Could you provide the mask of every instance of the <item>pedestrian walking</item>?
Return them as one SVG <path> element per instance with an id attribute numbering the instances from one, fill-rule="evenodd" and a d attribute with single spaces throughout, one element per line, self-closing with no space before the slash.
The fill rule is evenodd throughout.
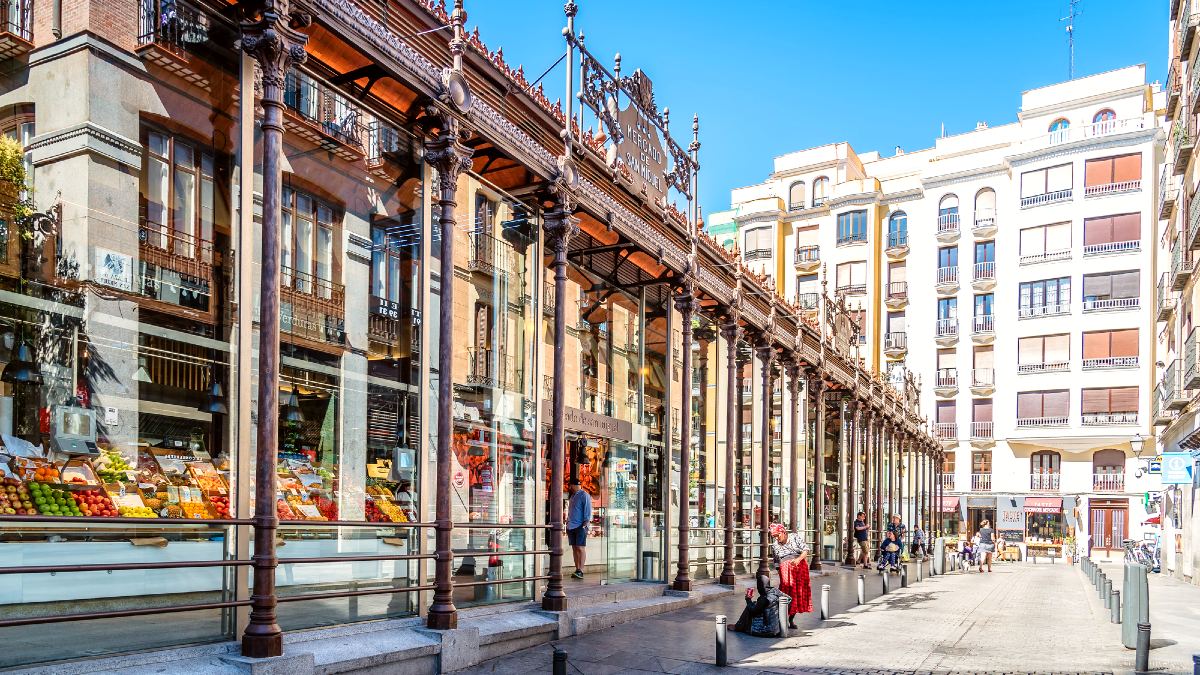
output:
<path id="1" fill-rule="evenodd" d="M 854 531 L 854 537 L 858 551 L 856 562 L 866 569 L 870 569 L 869 529 L 866 519 L 865 512 L 860 511 L 856 516 L 853 527 Z"/>
<path id="2" fill-rule="evenodd" d="M 583 569 L 586 563 L 586 540 L 592 517 L 592 501 L 590 495 L 582 489 L 580 481 L 576 478 L 571 480 L 568 487 L 570 494 L 570 498 L 568 506 L 568 517 L 566 525 L 569 545 L 571 546 L 575 570 L 571 577 L 577 579 L 584 579 Z"/>
<path id="3" fill-rule="evenodd" d="M 809 566 L 808 562 L 809 546 L 800 533 L 796 532 L 789 533 L 781 524 L 775 523 L 770 526 L 770 534 L 774 540 L 771 544 L 772 554 L 780 573 L 779 590 L 791 597 L 787 618 L 789 627 L 796 628 L 793 617 L 798 613 L 805 613 L 813 611 Z"/>
<path id="4" fill-rule="evenodd" d="M 992 557 L 995 549 L 994 530 L 990 527 L 990 520 L 984 519 L 978 532 L 979 541 L 978 550 L 982 557 L 979 566 L 980 573 L 984 573 L 984 566 L 986 563 L 987 572 L 992 572 Z"/>

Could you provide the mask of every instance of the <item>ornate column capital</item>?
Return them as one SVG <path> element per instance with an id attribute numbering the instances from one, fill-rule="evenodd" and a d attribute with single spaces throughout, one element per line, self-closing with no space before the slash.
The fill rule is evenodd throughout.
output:
<path id="1" fill-rule="evenodd" d="M 311 24 L 311 17 L 307 14 L 291 11 L 288 0 L 256 0 L 237 4 L 240 15 L 241 49 L 256 60 L 261 70 L 264 95 L 273 89 L 282 88 L 287 73 L 290 68 L 306 61 L 307 55 L 305 48 L 309 37 L 298 30 Z"/>
<path id="2" fill-rule="evenodd" d="M 743 331 L 738 322 L 738 316 L 736 312 L 732 312 L 724 316 L 719 326 L 721 337 L 731 343 L 735 343 L 741 336 Z"/>
<path id="3" fill-rule="evenodd" d="M 472 149 L 466 146 L 464 142 L 468 139 L 470 134 L 457 119 L 442 113 L 437 108 L 431 108 L 433 116 L 437 117 L 436 130 L 425 142 L 424 158 L 438 173 L 439 195 L 452 194 L 456 190 L 458 177 L 462 172 L 471 168 Z"/>
<path id="4" fill-rule="evenodd" d="M 770 371 L 776 363 L 776 352 L 770 341 L 763 338 L 755 348 L 756 355 L 762 363 L 764 371 Z"/>
<path id="5" fill-rule="evenodd" d="M 547 249 L 565 255 L 568 248 L 570 239 L 579 232 L 578 219 L 570 213 L 570 205 L 566 200 L 555 199 L 553 205 L 547 210 L 543 212 L 543 228 L 545 245 Z"/>
<path id="6" fill-rule="evenodd" d="M 674 306 L 676 310 L 686 317 L 690 317 L 698 308 L 699 304 L 695 296 L 695 288 L 694 283 L 690 278 L 686 278 L 681 282 L 679 290 L 673 297 Z"/>

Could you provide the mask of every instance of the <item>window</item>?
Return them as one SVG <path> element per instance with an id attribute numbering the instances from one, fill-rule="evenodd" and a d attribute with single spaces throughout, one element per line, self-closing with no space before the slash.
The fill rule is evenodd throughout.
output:
<path id="1" fill-rule="evenodd" d="M 896 312 L 887 314 L 887 332 L 889 335 L 904 334 L 906 331 L 905 312 Z"/>
<path id="2" fill-rule="evenodd" d="M 1135 153 L 1112 157 L 1093 159 L 1085 161 L 1085 196 L 1109 194 L 1139 189 L 1141 176 L 1141 153 Z"/>
<path id="3" fill-rule="evenodd" d="M 1064 164 L 1052 167 L 1025 172 L 1021 174 L 1021 206 L 1025 207 L 1065 200 L 1070 198 L 1072 194 L 1073 178 L 1073 164 Z"/>
<path id="4" fill-rule="evenodd" d="M 1116 117 L 1116 113 L 1110 109 L 1103 109 L 1096 113 L 1093 118 L 1093 123 L 1098 123 L 1115 121 Z"/>
<path id="5" fill-rule="evenodd" d="M 986 294 L 978 294 L 974 296 L 974 317 L 990 316 L 993 314 L 994 298 L 994 294 L 988 293 Z"/>
<path id="6" fill-rule="evenodd" d="M 1070 257 L 1071 241 L 1071 226 L 1070 222 L 1066 222 L 1021 229 L 1020 234 L 1020 261 L 1023 265 L 1052 260 L 1066 259 Z"/>
<path id="7" fill-rule="evenodd" d="M 1137 422 L 1139 390 L 1137 386 L 1131 387 L 1097 388 L 1086 388 L 1082 390 L 1082 420 L 1084 424 L 1102 425 L 1107 424 L 1125 424 Z"/>
<path id="8" fill-rule="evenodd" d="M 23 155 L 23 163 L 27 188 L 33 188 L 34 170 L 32 159 L 32 151 L 27 148 L 35 135 L 35 125 L 31 114 L 23 114 L 0 123 L 0 131 L 4 136 L 17 141 L 26 149 Z M 14 11 L 18 11 L 19 3 L 15 3 L 10 6 Z"/>
<path id="9" fill-rule="evenodd" d="M 938 251 L 938 268 L 958 267 L 958 246 L 951 246 L 949 247 L 941 247 Z"/>
<path id="10" fill-rule="evenodd" d="M 214 221 L 218 212 L 226 212 L 216 189 L 215 175 L 217 163 L 214 154 L 189 141 L 155 131 L 147 131 L 147 148 L 142 185 L 143 240 L 146 244 L 186 258 L 197 258 L 211 263 Z"/>
<path id="11" fill-rule="evenodd" d="M 975 264 L 991 263 L 995 262 L 995 241 L 986 241 L 975 243 Z"/>
<path id="12" fill-rule="evenodd" d="M 1137 251 L 1140 247 L 1140 213 L 1125 214 L 1084 219 L 1084 255 Z"/>
<path id="13" fill-rule="evenodd" d="M 751 229 L 746 231 L 745 238 L 744 259 L 748 261 L 763 259 L 770 259 L 773 254 L 773 243 L 772 228 L 768 226 Z"/>
<path id="14" fill-rule="evenodd" d="M 857 242 L 865 242 L 867 238 L 867 210 L 858 210 L 837 214 L 837 244 L 841 244 Z"/>
<path id="15" fill-rule="evenodd" d="M 812 187 L 813 191 L 812 198 L 812 207 L 818 207 L 824 204 L 827 197 L 829 181 L 827 177 L 822 176 L 814 180 Z"/>
<path id="16" fill-rule="evenodd" d="M 1036 451 L 1031 457 L 1031 472 L 1040 475 L 1056 474 L 1060 473 L 1061 463 L 1061 455 L 1055 451 Z"/>
<path id="17" fill-rule="evenodd" d="M 798 210 L 804 208 L 806 200 L 806 184 L 802 181 L 798 181 L 790 185 L 788 192 L 788 206 L 789 210 Z"/>
<path id="18" fill-rule="evenodd" d="M 837 291 L 842 292 L 865 293 L 866 285 L 867 265 L 865 260 L 838 264 L 837 269 Z"/>
<path id="19" fill-rule="evenodd" d="M 993 420 L 993 404 L 992 399 L 975 399 L 972 406 L 973 422 L 978 426 L 982 424 L 987 425 L 986 433 L 990 436 L 991 432 L 991 424 Z M 978 430 L 977 432 L 972 435 L 978 435 Z"/>
<path id="20" fill-rule="evenodd" d="M 937 401 L 937 420 L 939 424 L 956 424 L 956 401 Z"/>
<path id="21" fill-rule="evenodd" d="M 1108 330 L 1085 332 L 1082 337 L 1083 355 L 1083 366 L 1084 370 L 1104 368 L 1137 366 L 1139 358 L 1139 329 Z"/>
<path id="22" fill-rule="evenodd" d="M 938 227 L 938 233 L 957 232 L 959 225 L 959 201 L 956 195 L 951 194 L 943 196 L 939 204 Z"/>
<path id="23" fill-rule="evenodd" d="M 1018 373 L 1030 373 L 1064 371 L 1068 369 L 1070 356 L 1069 349 L 1070 334 L 1058 334 L 1054 335 L 1023 337 L 1018 339 Z"/>
<path id="24" fill-rule="evenodd" d="M 1070 399 L 1068 390 L 1053 390 L 1051 391 L 1019 392 L 1017 398 L 1017 427 L 1038 426 L 1065 425 L 1068 420 Z"/>
<path id="25" fill-rule="evenodd" d="M 1019 287 L 1019 317 L 1024 318 L 1068 313 L 1070 309 L 1070 276 L 1060 278 L 1021 283 Z"/>
<path id="26" fill-rule="evenodd" d="M 394 304 L 390 306 L 372 302 L 373 311 L 393 319 L 400 318 L 396 314 L 399 310 L 397 306 L 414 306 L 418 300 L 411 297 L 419 283 L 420 245 L 420 227 L 410 221 L 416 216 L 385 218 L 372 223 L 371 233 L 372 243 L 371 296 Z"/>
<path id="27" fill-rule="evenodd" d="M 938 300 L 938 319 L 942 320 L 957 319 L 957 298 L 943 298 Z"/>
<path id="28" fill-rule="evenodd" d="M 972 454 L 972 474 L 990 474 L 992 470 L 992 453 L 989 451 L 974 451 Z"/>
<path id="29" fill-rule="evenodd" d="M 820 290 L 819 276 L 816 274 L 808 274 L 797 276 L 797 288 L 798 302 L 803 309 L 813 309 L 817 307 Z"/>
<path id="30" fill-rule="evenodd" d="M 937 352 L 937 364 L 939 371 L 944 370 L 951 370 L 956 369 L 956 362 L 957 350 L 953 349 L 939 349 Z"/>
<path id="31" fill-rule="evenodd" d="M 1124 467 L 1126 459 L 1124 452 L 1113 449 L 1097 450 L 1093 456 L 1093 469 L 1096 474 L 1120 474 L 1124 472 Z"/>
<path id="32" fill-rule="evenodd" d="M 996 195 L 995 191 L 989 188 L 984 188 L 977 193 L 975 200 L 975 207 L 974 216 L 976 228 L 990 227 L 995 225 L 996 207 Z"/>
<path id="33" fill-rule="evenodd" d="M 303 293 L 319 295 L 324 298 L 332 297 L 334 230 L 334 212 L 332 206 L 307 193 L 285 185 L 282 196 L 283 212 L 282 243 L 282 283 Z"/>
<path id="34" fill-rule="evenodd" d="M 907 297 L 906 265 L 902 262 L 891 262 L 888 267 L 888 298 L 896 297 L 901 298 Z"/>
<path id="35" fill-rule="evenodd" d="M 1050 124 L 1048 131 L 1051 132 L 1059 132 L 1064 131 L 1069 128 L 1070 125 L 1068 120 L 1064 118 L 1058 118 Z"/>
<path id="36" fill-rule="evenodd" d="M 497 203 L 482 191 L 477 191 L 475 198 L 475 232 L 489 234 L 493 233 L 495 226 L 495 222 L 497 207 Z"/>
<path id="37" fill-rule="evenodd" d="M 902 247 L 907 245 L 907 214 L 902 211 L 892 214 L 889 219 L 888 236 L 888 248 L 894 248 Z"/>
<path id="38" fill-rule="evenodd" d="M 1140 270 L 1090 274 L 1083 277 L 1083 289 L 1084 311 L 1089 311 L 1138 308 L 1139 304 L 1140 284 Z"/>

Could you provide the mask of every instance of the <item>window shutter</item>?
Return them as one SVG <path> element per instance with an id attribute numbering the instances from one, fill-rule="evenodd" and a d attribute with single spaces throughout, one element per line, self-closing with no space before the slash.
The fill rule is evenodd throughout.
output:
<path id="1" fill-rule="evenodd" d="M 1069 414 L 1069 391 L 1065 390 L 1057 390 L 1043 393 L 1043 417 L 1067 417 Z"/>
<path id="2" fill-rule="evenodd" d="M 1019 392 L 1017 399 L 1017 418 L 1022 419 L 1041 417 L 1042 403 L 1042 396 L 1041 392 Z"/>
<path id="3" fill-rule="evenodd" d="M 1038 170 L 1034 171 L 1026 172 L 1021 175 L 1021 198 L 1036 196 L 1045 193 L 1046 178 L 1046 174 L 1045 170 Z"/>
<path id="4" fill-rule="evenodd" d="M 1139 352 L 1138 346 L 1139 330 L 1136 328 L 1130 329 L 1112 331 L 1111 352 L 1111 356 L 1118 357 L 1129 357 L 1138 356 Z"/>
<path id="5" fill-rule="evenodd" d="M 953 401 L 939 401 L 937 408 L 938 423 L 949 424 L 956 423 L 956 403 Z"/>
<path id="6" fill-rule="evenodd" d="M 1084 220 L 1084 245 L 1087 246 L 1111 243 L 1115 240 L 1113 236 L 1113 217 L 1098 217 Z"/>
<path id="7" fill-rule="evenodd" d="M 1018 338 L 1018 365 L 1035 365 L 1043 363 L 1043 338 L 1039 336 Z"/>
<path id="8" fill-rule="evenodd" d="M 1111 293 L 1113 298 L 1135 298 L 1139 296 L 1140 284 L 1140 276 L 1138 271 L 1126 271 L 1111 274 Z"/>
<path id="9" fill-rule="evenodd" d="M 1084 279 L 1083 292 L 1083 297 L 1109 298 L 1112 293 L 1112 278 L 1108 273 L 1102 274 L 1085 275 Z"/>
<path id="10" fill-rule="evenodd" d="M 851 284 L 856 285 L 865 285 L 867 268 L 865 260 L 856 262 L 850 263 L 851 269 Z"/>
<path id="11" fill-rule="evenodd" d="M 1140 180 L 1141 176 L 1141 155 L 1139 153 L 1125 155 L 1114 158 L 1113 181 L 1118 183 L 1131 181 Z"/>
<path id="12" fill-rule="evenodd" d="M 1131 241 L 1139 241 L 1141 237 L 1140 228 L 1141 213 L 1132 213 L 1113 216 L 1113 228 L 1112 241 L 1120 242 Z"/>
<path id="13" fill-rule="evenodd" d="M 899 313 L 892 313 L 888 315 L 888 332 L 905 332 L 905 314 L 901 312 Z"/>
<path id="14" fill-rule="evenodd" d="M 1097 331 L 1083 333 L 1083 359 L 1093 359 L 1108 358 L 1110 355 L 1110 343 L 1111 333 L 1108 331 Z"/>
<path id="15" fill-rule="evenodd" d="M 974 354 L 974 368 L 994 368 L 994 351 L 992 347 L 976 347 Z"/>
<path id="16" fill-rule="evenodd" d="M 993 403 L 991 399 L 981 399 L 973 401 L 973 422 L 992 422 Z"/>
<path id="17" fill-rule="evenodd" d="M 1069 250 L 1071 247 L 1071 230 L 1070 223 L 1059 223 L 1046 226 L 1046 239 L 1045 248 L 1047 252 L 1055 252 Z"/>
<path id="18" fill-rule="evenodd" d="M 1046 188 L 1046 192 L 1050 193 L 1059 191 L 1072 189 L 1073 177 L 1073 172 L 1071 163 L 1047 168 Z"/>
<path id="19" fill-rule="evenodd" d="M 851 273 L 851 263 L 843 263 L 838 265 L 837 270 L 837 286 L 840 287 L 850 285 Z"/>
<path id="20" fill-rule="evenodd" d="M 1044 227 L 1034 227 L 1030 228 L 1022 229 L 1020 233 L 1020 255 L 1024 256 L 1035 255 L 1040 255 L 1045 253 L 1045 248 L 1046 232 Z"/>
<path id="21" fill-rule="evenodd" d="M 1138 387 L 1119 387 L 1110 390 L 1110 412 L 1119 413 L 1129 412 L 1135 414 L 1138 410 L 1139 391 Z"/>
<path id="22" fill-rule="evenodd" d="M 1046 362 L 1051 363 L 1057 363 L 1068 362 L 1070 358 L 1070 350 L 1069 346 L 1070 336 L 1066 334 L 1045 336 L 1045 352 Z"/>
<path id="23" fill-rule="evenodd" d="M 889 266 L 889 276 L 891 282 L 902 282 L 906 281 L 906 266 L 902 263 L 891 263 Z"/>
<path id="24" fill-rule="evenodd" d="M 1086 388 L 1082 390 L 1082 413 L 1086 414 L 1093 413 L 1109 413 L 1109 394 L 1110 390 L 1106 388 Z"/>
<path id="25" fill-rule="evenodd" d="M 1092 186 L 1108 184 L 1112 182 L 1112 158 L 1103 158 L 1099 159 L 1087 160 L 1085 164 L 1085 186 Z"/>

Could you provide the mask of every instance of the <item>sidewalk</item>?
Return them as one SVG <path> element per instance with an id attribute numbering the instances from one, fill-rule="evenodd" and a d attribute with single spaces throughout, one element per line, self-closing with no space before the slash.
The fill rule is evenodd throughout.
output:
<path id="1" fill-rule="evenodd" d="M 1150 663 L 1151 669 L 1156 671 L 1192 673 L 1192 655 L 1200 653 L 1200 588 L 1165 574 L 1150 573 L 1148 577 L 1150 605 L 1151 641 Z M 1101 561 L 1099 566 L 1113 582 L 1115 588 L 1121 589 L 1123 566 L 1121 561 Z M 1092 593 L 1092 605 L 1103 607 L 1095 593 Z M 1113 637 L 1119 642 L 1119 631 Z M 1089 583 L 1088 590 L 1093 590 Z"/>

